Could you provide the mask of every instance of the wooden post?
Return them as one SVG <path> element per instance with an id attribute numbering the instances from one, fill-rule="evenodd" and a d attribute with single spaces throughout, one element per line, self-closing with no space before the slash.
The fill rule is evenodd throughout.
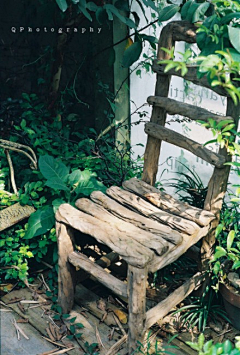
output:
<path id="1" fill-rule="evenodd" d="M 128 265 L 128 286 L 129 308 L 129 318 L 128 325 L 129 329 L 128 336 L 128 353 L 129 355 L 133 353 L 137 355 L 139 353 L 134 351 L 139 347 L 139 343 L 144 344 L 144 332 L 146 317 L 146 292 L 147 272 L 147 268 L 140 269 L 130 265 Z"/>
<path id="2" fill-rule="evenodd" d="M 58 246 L 58 302 L 62 309 L 63 314 L 69 313 L 73 306 L 74 302 L 75 280 L 75 276 L 76 272 L 75 268 L 69 263 L 68 259 L 68 255 L 74 251 L 74 242 L 73 233 L 71 229 L 64 224 L 56 221 L 56 230 Z"/>
<path id="3" fill-rule="evenodd" d="M 212 257 L 214 251 L 215 239 L 215 230 L 219 222 L 220 217 L 220 213 L 222 206 L 223 200 L 227 187 L 228 179 L 230 171 L 230 166 L 226 165 L 221 169 L 215 168 L 212 176 L 209 182 L 208 191 L 205 202 L 204 209 L 210 211 L 216 215 L 217 219 L 211 222 L 211 230 L 205 238 L 203 239 L 201 251 L 201 267 L 203 271 L 208 270 L 209 268 L 209 261 Z M 227 100 L 227 115 L 232 116 L 234 119 L 237 128 L 238 125 L 238 120 L 240 108 L 240 105 L 235 106 L 232 100 L 229 97 Z M 231 161 L 231 156 L 229 156 L 225 147 L 219 150 L 219 154 L 223 155 L 227 161 Z"/>

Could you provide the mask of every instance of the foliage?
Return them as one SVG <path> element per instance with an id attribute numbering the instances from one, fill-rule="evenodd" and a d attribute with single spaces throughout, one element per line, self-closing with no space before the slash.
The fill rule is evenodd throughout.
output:
<path id="1" fill-rule="evenodd" d="M 54 214 L 61 203 L 68 202 L 72 204 L 81 196 L 87 196 L 96 189 L 105 191 L 106 187 L 114 184 L 120 186 L 123 180 L 140 174 L 142 169 L 138 162 L 131 159 L 131 147 L 115 141 L 115 135 L 110 132 L 100 135 L 92 128 L 80 132 L 80 124 L 78 120 L 62 111 L 61 120 L 59 114 L 54 120 L 49 120 L 50 112 L 34 93 L 30 95 L 24 93 L 20 107 L 23 111 L 19 123 L 12 131 L 11 140 L 23 142 L 33 148 L 39 157 L 39 170 L 33 170 L 28 167 L 29 161 L 15 152 L 11 153 L 13 164 L 19 172 L 16 176 L 17 185 L 19 189 L 19 196 L 6 192 L 8 183 L 9 169 L 3 150 L 0 150 L 1 161 L 0 172 L 0 210 L 18 202 L 22 204 L 32 205 L 36 210 L 25 225 L 21 223 L 1 233 L 0 242 L 1 247 L 0 256 L 0 263 L 3 267 L 0 274 L 7 279 L 18 279 L 25 280 L 29 271 L 29 263 L 36 268 L 36 264 L 45 259 L 55 267 L 57 260 L 56 232 L 54 226 L 55 221 Z"/>
<path id="2" fill-rule="evenodd" d="M 199 208 L 203 208 L 204 203 L 207 192 L 207 187 L 204 186 L 200 176 L 186 165 L 180 162 L 177 162 L 182 165 L 185 171 L 177 172 L 178 178 L 172 178 L 170 182 L 166 184 L 167 186 L 175 188 L 175 192 L 178 196 L 179 200 L 187 203 L 191 205 Z"/>
<path id="3" fill-rule="evenodd" d="M 188 69 L 187 65 L 190 64 L 198 63 L 198 78 L 206 75 L 212 86 L 212 87 L 219 86 L 225 89 L 231 97 L 236 105 L 240 98 L 240 90 L 238 86 L 240 66 L 240 31 L 239 26 L 240 10 L 240 6 L 238 2 L 229 0 L 223 1 L 213 0 L 211 4 L 198 2 L 193 0 L 185 2 L 180 11 L 182 18 L 194 23 L 204 19 L 203 23 L 197 24 L 198 28 L 197 33 L 197 44 L 200 50 L 200 54 L 193 59 L 189 50 L 182 54 L 182 61 L 174 61 L 174 50 L 166 50 L 170 56 L 169 60 L 160 61 L 159 63 L 167 64 L 165 70 L 166 71 L 173 68 L 180 70 L 183 76 L 187 73 Z"/>
<path id="4" fill-rule="evenodd" d="M 196 325 L 199 331 L 204 331 L 210 319 L 213 321 L 216 321 L 218 316 L 220 316 L 226 320 L 229 321 L 224 310 L 222 308 L 217 301 L 215 292 L 210 288 L 208 286 L 201 297 L 190 297 L 190 304 L 187 305 L 180 308 L 176 311 L 171 314 L 173 315 L 181 312 L 180 320 L 182 326 L 186 326 L 188 328 L 194 328 Z"/>
<path id="5" fill-rule="evenodd" d="M 205 338 L 203 334 L 200 334 L 197 343 L 189 342 L 186 343 L 193 349 L 197 351 L 199 355 L 216 355 L 214 354 L 223 355 L 239 355 L 240 353 L 240 338 L 238 335 L 236 338 L 236 342 L 234 346 L 229 340 L 224 341 L 223 343 L 219 343 L 213 344 L 213 340 L 208 340 L 210 341 L 205 342 Z"/>

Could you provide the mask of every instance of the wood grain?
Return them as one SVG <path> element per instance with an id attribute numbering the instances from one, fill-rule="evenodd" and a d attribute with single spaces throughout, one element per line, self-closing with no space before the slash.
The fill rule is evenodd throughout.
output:
<path id="1" fill-rule="evenodd" d="M 56 220 L 71 226 L 73 228 L 80 231 L 93 237 L 100 242 L 108 246 L 130 264 L 138 267 L 142 267 L 146 265 L 154 256 L 154 252 L 147 248 L 142 245 L 132 238 L 128 238 L 124 233 L 114 228 L 105 222 L 99 222 L 99 220 L 87 214 L 80 211 L 68 204 L 62 204 L 59 208 L 56 214 Z"/>
<path id="2" fill-rule="evenodd" d="M 127 298 L 127 288 L 126 284 L 119 280 L 115 277 L 110 274 L 97 264 L 92 261 L 87 257 L 81 253 L 75 252 L 73 252 L 68 255 L 68 259 L 70 263 L 76 267 L 82 268 L 83 269 L 94 277 L 97 278 L 98 282 L 99 282 L 110 289 L 115 293 L 122 296 L 123 297 Z"/>
<path id="3" fill-rule="evenodd" d="M 199 107 L 189 104 L 177 101 L 176 100 L 164 97 L 156 96 L 150 96 L 147 98 L 147 102 L 151 105 L 160 107 L 165 108 L 167 112 L 169 115 L 173 115 L 178 114 L 189 118 L 196 121 L 196 120 L 200 120 L 206 122 L 208 122 L 209 118 L 213 119 L 218 123 L 224 120 L 232 120 L 234 119 L 230 116 L 217 115 L 203 108 Z"/>
<path id="4" fill-rule="evenodd" d="M 186 233 L 190 235 L 199 230 L 199 226 L 195 223 L 186 219 L 180 217 L 161 210 L 155 206 L 136 195 L 127 191 L 123 190 L 115 186 L 113 186 L 107 189 L 107 194 L 122 204 L 126 206 L 130 209 L 137 211 L 146 217 L 156 220 L 171 227 L 172 229 L 176 229 L 179 231 Z"/>
<path id="5" fill-rule="evenodd" d="M 180 201 L 176 199 L 170 195 L 150 185 L 139 179 L 133 178 L 124 182 L 123 183 L 123 188 L 128 191 L 133 192 L 146 199 L 156 206 L 163 210 L 167 211 L 173 214 L 192 221 L 196 223 L 201 226 L 205 226 L 209 224 L 212 220 L 216 218 L 214 214 L 209 211 L 199 209 L 188 204 Z"/>
<path id="6" fill-rule="evenodd" d="M 169 143 L 187 150 L 204 160 L 213 165 L 219 168 L 223 167 L 226 161 L 225 157 L 219 154 L 215 153 L 210 150 L 206 148 L 201 144 L 186 137 L 177 132 L 161 126 L 150 122 L 145 125 L 145 132 L 149 135 L 154 137 L 165 141 Z"/>
<path id="7" fill-rule="evenodd" d="M 99 219 L 99 220 L 107 223 L 117 230 L 121 231 L 128 237 L 134 239 L 144 246 L 153 250 L 159 255 L 164 254 L 169 248 L 174 246 L 169 243 L 161 237 L 151 233 L 143 230 L 133 224 L 127 222 L 115 216 L 109 212 L 101 206 L 85 198 L 83 198 L 76 201 L 76 206 L 81 210 Z"/>
<path id="8" fill-rule="evenodd" d="M 146 217 L 125 207 L 106 195 L 99 191 L 94 191 L 91 195 L 91 199 L 122 220 L 131 223 L 145 231 L 149 231 L 149 232 L 166 240 L 176 245 L 180 244 L 182 242 L 183 238 L 180 233 L 174 230 L 167 226 L 156 221 Z"/>

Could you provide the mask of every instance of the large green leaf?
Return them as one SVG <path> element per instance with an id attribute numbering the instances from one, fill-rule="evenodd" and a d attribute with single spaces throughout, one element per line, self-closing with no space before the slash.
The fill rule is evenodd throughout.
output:
<path id="1" fill-rule="evenodd" d="M 164 7 L 159 13 L 159 21 L 162 22 L 166 21 L 170 19 L 179 11 L 180 7 L 176 5 L 171 5 Z"/>
<path id="2" fill-rule="evenodd" d="M 79 183 L 80 180 L 81 182 L 82 175 L 82 171 L 78 169 L 78 170 L 73 171 L 68 177 L 68 182 L 71 187 L 73 187 Z M 92 175 L 89 175 L 89 179 L 90 177 Z"/>
<path id="3" fill-rule="evenodd" d="M 222 25 L 225 24 L 229 23 L 232 19 L 239 19 L 240 17 L 240 12 L 234 12 L 236 13 L 231 13 L 226 15 L 221 19 L 221 23 Z"/>
<path id="4" fill-rule="evenodd" d="M 26 239 L 30 239 L 34 237 L 35 236 L 41 235 L 45 233 L 51 229 L 54 225 L 55 221 L 55 217 L 54 215 L 53 208 L 49 206 L 40 209 L 31 215 L 28 221 L 28 228 L 24 238 Z"/>
<path id="5" fill-rule="evenodd" d="M 228 32 L 230 41 L 234 48 L 240 53 L 240 28 L 239 28 L 228 26 Z"/>
<path id="6" fill-rule="evenodd" d="M 45 185 L 53 189 L 63 191 L 70 191 L 70 190 L 67 186 L 62 180 L 58 178 L 53 178 L 55 179 L 50 179 L 46 181 Z"/>
<path id="7" fill-rule="evenodd" d="M 68 7 L 67 2 L 66 0 L 56 0 L 57 5 L 58 5 L 61 10 L 61 11 L 65 12 L 66 11 Z"/>
<path id="8" fill-rule="evenodd" d="M 219 56 L 212 54 L 214 55 L 208 55 L 206 59 L 202 61 L 199 68 L 199 72 L 202 73 L 208 72 L 209 70 L 218 64 L 220 60 Z"/>
<path id="9" fill-rule="evenodd" d="M 94 174 L 92 174 L 89 170 L 85 170 L 81 172 L 81 176 L 78 181 L 77 186 L 75 190 L 75 192 L 78 196 L 78 194 L 82 194 L 86 196 L 89 196 L 93 191 L 98 190 L 104 191 L 107 189 L 106 188 L 102 183 L 97 180 Z"/>
<path id="10" fill-rule="evenodd" d="M 201 3 L 196 10 L 193 15 L 192 20 L 193 23 L 200 21 L 204 19 L 204 16 L 210 5 L 210 3 L 206 2 L 202 3 Z"/>
<path id="11" fill-rule="evenodd" d="M 56 178 L 56 182 L 60 182 L 59 181 L 65 182 L 67 178 L 69 173 L 69 169 L 66 165 L 61 162 L 59 162 L 55 159 L 48 155 L 44 155 L 46 156 L 41 156 L 39 159 L 39 168 L 43 176 L 48 180 L 55 180 Z"/>
<path id="12" fill-rule="evenodd" d="M 138 60 L 141 54 L 142 50 L 142 42 L 138 42 L 140 41 L 136 42 L 135 42 L 125 50 L 123 57 L 122 65 L 126 68 L 131 66 L 132 64 Z"/>

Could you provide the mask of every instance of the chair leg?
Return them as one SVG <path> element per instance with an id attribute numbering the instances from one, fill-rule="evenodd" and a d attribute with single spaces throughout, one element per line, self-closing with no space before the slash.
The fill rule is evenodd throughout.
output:
<path id="1" fill-rule="evenodd" d="M 74 251 L 74 242 L 73 231 L 68 227 L 62 223 L 56 221 L 56 230 L 58 246 L 58 302 L 62 309 L 63 314 L 69 313 L 73 306 L 74 302 L 74 294 L 76 282 L 76 272 L 75 268 L 69 263 L 68 259 L 68 255 Z"/>
<path id="2" fill-rule="evenodd" d="M 129 316 L 128 325 L 129 329 L 128 336 L 128 355 L 135 354 L 137 354 L 136 350 L 139 346 L 139 343 L 143 344 L 145 335 L 144 331 L 146 316 L 146 294 L 147 272 L 147 268 L 141 269 L 128 265 L 128 286 L 129 308 Z"/>

